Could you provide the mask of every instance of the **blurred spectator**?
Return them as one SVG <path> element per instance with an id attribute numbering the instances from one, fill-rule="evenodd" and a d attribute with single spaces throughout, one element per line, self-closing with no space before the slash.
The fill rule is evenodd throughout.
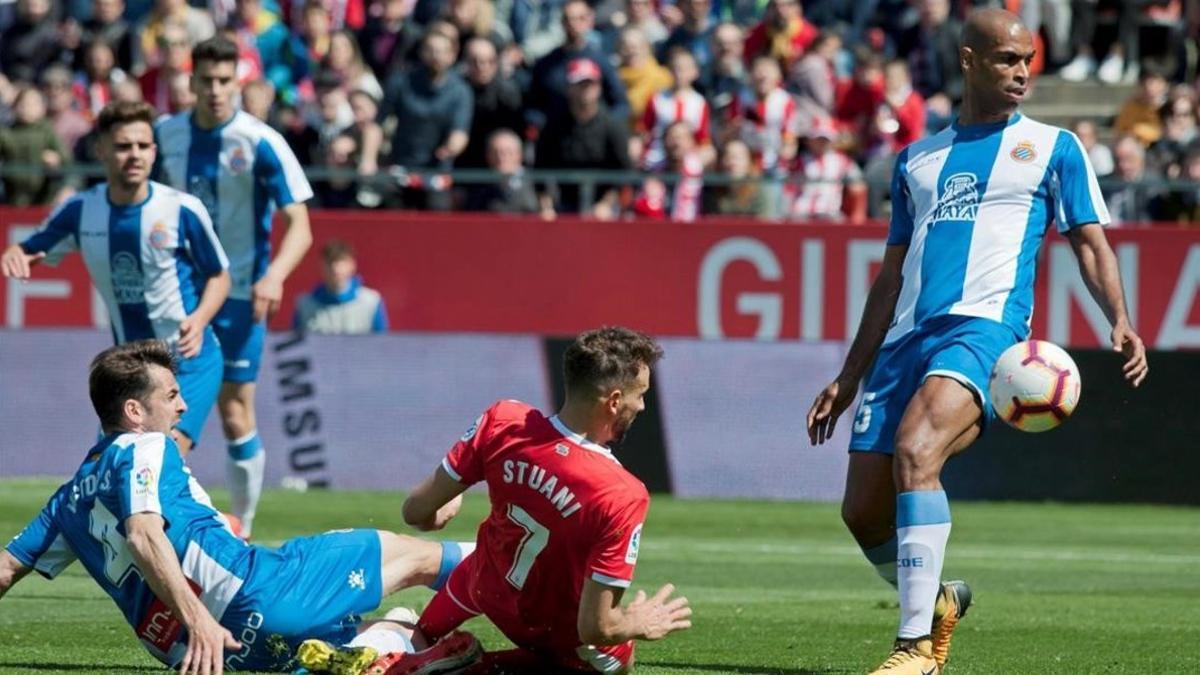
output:
<path id="1" fill-rule="evenodd" d="M 464 45 L 473 38 L 489 39 L 500 51 L 512 42 L 512 33 L 508 26 L 497 20 L 495 4 L 489 0 L 445 0 L 443 11 L 443 18 L 453 24 L 458 30 L 460 43 Z"/>
<path id="2" fill-rule="evenodd" d="M 11 82 L 36 82 L 39 74 L 49 65 L 59 59 L 62 51 L 56 23 L 51 17 L 51 0 L 17 0 L 16 21 L 0 34 L 0 70 Z"/>
<path id="3" fill-rule="evenodd" d="M 331 240 L 322 248 L 322 282 L 311 293 L 298 298 L 293 325 L 296 330 L 325 334 L 358 334 L 381 333 L 389 330 L 385 306 L 381 296 L 377 291 L 363 286 L 357 270 L 355 251 L 350 245 L 338 240 Z"/>
<path id="4" fill-rule="evenodd" d="M 396 74 L 389 84 L 387 98 L 383 108 L 384 114 L 395 117 L 395 128 L 399 131 L 393 136 L 389 163 L 411 169 L 450 169 L 454 160 L 467 147 L 474 105 L 471 89 L 457 72 L 452 69 L 455 57 L 452 41 L 443 34 L 431 31 L 423 39 L 421 51 L 422 67 Z M 447 207 L 443 196 L 406 188 L 403 198 L 406 206 L 419 208 L 423 205 L 437 203 L 438 209 Z"/>
<path id="5" fill-rule="evenodd" d="M 917 0 L 919 22 L 900 37 L 899 51 L 907 56 L 914 89 L 928 100 L 934 101 L 935 108 L 942 110 L 952 107 L 945 102 L 956 105 L 962 99 L 963 85 L 959 56 L 962 26 L 959 22 L 950 16 L 950 0 Z"/>
<path id="6" fill-rule="evenodd" d="M 365 63 L 354 35 L 348 30 L 342 29 L 331 34 L 329 49 L 321 65 L 323 69 L 336 75 L 342 83 L 343 88 L 348 92 L 356 89 L 365 91 L 380 101 L 383 97 L 383 90 L 378 80 Z"/>
<path id="7" fill-rule="evenodd" d="M 305 46 L 297 35 L 288 29 L 279 16 L 264 7 L 262 0 L 237 0 L 234 18 L 237 34 L 236 43 L 253 43 L 259 55 L 263 76 L 273 84 L 278 100 L 294 104 L 299 98 L 299 86 L 310 77 L 310 64 Z"/>
<path id="8" fill-rule="evenodd" d="M 421 39 L 421 30 L 410 21 L 411 3 L 407 0 L 379 0 L 383 10 L 379 17 L 366 23 L 358 35 L 359 44 L 365 61 L 380 81 L 385 83 L 392 74 L 404 68 L 411 56 L 416 53 Z"/>
<path id="9" fill-rule="evenodd" d="M 1114 225 L 1146 223 L 1160 218 L 1161 191 L 1158 187 L 1141 185 L 1145 181 L 1155 182 L 1162 179 L 1161 175 L 1146 167 L 1145 148 L 1135 136 L 1127 135 L 1119 138 L 1114 145 L 1114 154 L 1116 170 L 1113 176 L 1118 180 L 1105 184 L 1103 192 Z"/>
<path id="10" fill-rule="evenodd" d="M 215 25 L 212 18 L 204 11 L 188 5 L 186 0 L 155 0 L 155 6 L 147 21 L 140 29 L 142 53 L 149 66 L 161 66 L 171 59 L 171 55 L 163 53 L 174 46 L 162 40 L 169 27 L 180 27 L 183 31 L 184 48 L 190 50 L 192 46 L 215 35 Z M 176 40 L 177 34 L 172 32 L 171 40 Z M 148 101 L 152 102 L 151 98 L 147 97 Z"/>
<path id="11" fill-rule="evenodd" d="M 1192 224 L 1200 223 L 1200 147 L 1192 146 L 1184 158 L 1181 178 L 1191 183 L 1189 188 L 1172 190 L 1163 199 L 1161 207 L 1161 218 L 1167 221 Z"/>
<path id="12" fill-rule="evenodd" d="M 510 129 L 502 128 L 491 133 L 487 140 L 487 166 L 502 177 L 501 182 L 471 186 L 467 191 L 464 209 L 470 211 L 486 211 L 498 213 L 539 213 L 538 197 L 533 184 L 526 176 L 522 161 L 524 153 L 521 140 L 517 134 Z"/>
<path id="13" fill-rule="evenodd" d="M 1098 177 L 1106 176 L 1112 173 L 1114 169 L 1114 159 L 1110 147 L 1098 141 L 1098 135 L 1095 123 L 1090 120 L 1079 120 L 1073 126 L 1073 130 L 1087 154 L 1095 172 Z"/>
<path id="14" fill-rule="evenodd" d="M 96 41 L 102 41 L 112 46 L 118 67 L 130 75 L 140 74 L 145 67 L 136 33 L 128 21 L 123 18 L 125 7 L 124 0 L 93 0 L 91 18 L 82 24 L 80 44 L 86 44 Z M 82 53 L 75 59 L 75 69 L 83 68 Z"/>
<path id="15" fill-rule="evenodd" d="M 525 64 L 532 65 L 563 43 L 566 32 L 566 28 L 563 13 L 570 0 L 513 0 L 510 22 L 515 41 L 519 46 Z"/>
<path id="16" fill-rule="evenodd" d="M 747 35 L 744 51 L 746 60 L 752 60 L 759 56 L 768 56 L 777 59 L 785 71 L 789 71 L 817 37 L 818 31 L 815 26 L 804 19 L 803 10 L 799 0 L 770 0 L 762 20 Z"/>
<path id="17" fill-rule="evenodd" d="M 366 0 L 320 0 L 330 20 L 332 29 L 337 30 L 348 29 L 357 30 L 363 28 L 366 23 L 367 15 Z M 284 12 L 293 31 L 297 31 L 302 27 L 304 8 L 309 0 L 280 0 L 284 7 Z"/>
<path id="18" fill-rule="evenodd" d="M 306 166 L 313 165 L 321 154 L 321 139 L 316 130 L 308 124 L 306 117 L 293 103 L 280 102 L 275 111 L 273 126 L 278 129 L 289 147 L 291 147 L 301 165 Z"/>
<path id="19" fill-rule="evenodd" d="M 1150 146 L 1147 157 L 1149 166 L 1169 179 L 1176 179 L 1182 175 L 1184 159 L 1198 144 L 1196 103 L 1189 93 L 1171 94 L 1159 111 L 1163 126 L 1163 135 Z"/>
<path id="20" fill-rule="evenodd" d="M 632 167 L 628 150 L 628 132 L 624 114 L 616 115 L 606 109 L 601 100 L 601 68 L 594 60 L 579 57 L 568 64 L 566 76 L 568 84 L 568 114 L 563 117 L 552 117 L 537 140 L 536 165 L 539 169 L 588 170 L 627 170 Z M 543 217 L 553 217 L 556 212 L 578 213 L 582 206 L 579 186 L 573 184 L 560 186 L 558 199 L 554 200 L 552 190 L 539 196 Z M 597 202 L 589 206 L 592 217 L 608 220 L 617 217 L 619 206 L 619 188 L 603 184 L 596 189 Z"/>
<path id="21" fill-rule="evenodd" d="M 50 175 L 26 174 L 5 176 L 3 180 L 6 204 L 12 206 L 48 205 L 66 196 L 59 191 L 64 189 L 64 180 L 54 174 L 70 161 L 70 155 L 47 118 L 45 101 L 41 92 L 33 87 L 23 86 L 18 88 L 13 104 L 15 119 L 12 127 L 0 129 L 0 164 L 41 165 Z"/>
<path id="22" fill-rule="evenodd" d="M 678 222 L 694 222 L 700 214 L 703 194 L 703 161 L 697 147 L 693 131 L 686 122 L 678 121 L 667 127 L 664 134 L 664 141 L 666 164 L 664 168 L 679 177 L 673 189 L 668 188 L 662 180 L 652 177 L 645 180 L 640 194 L 634 204 L 634 213 L 642 217 L 665 218 Z"/>
<path id="23" fill-rule="evenodd" d="M 1076 82 L 1083 81 L 1095 73 L 1104 84 L 1117 84 L 1128 74 L 1130 81 L 1137 76 L 1138 42 L 1141 23 L 1140 14 L 1147 2 L 1143 0 L 1072 0 L 1072 25 L 1071 42 L 1076 57 L 1058 73 L 1065 80 Z M 1095 44 L 1098 11 L 1102 4 L 1106 10 L 1118 11 L 1118 41 L 1110 45 L 1103 62 L 1097 67 L 1094 48 Z M 1126 57 L 1129 57 L 1131 67 L 1127 68 Z"/>
<path id="24" fill-rule="evenodd" d="M 653 96 L 647 106 L 639 129 L 645 136 L 645 149 L 641 159 L 642 168 L 651 171 L 661 171 L 668 163 L 668 155 L 665 143 L 666 132 L 674 125 L 682 123 L 693 136 L 694 150 L 704 166 L 715 159 L 711 141 L 710 110 L 707 101 L 693 86 L 699 74 L 697 63 L 691 54 L 678 48 L 669 53 L 669 64 L 673 82 L 672 87 Z"/>
<path id="25" fill-rule="evenodd" d="M 749 147 L 743 142 L 737 139 L 728 141 L 723 147 L 720 158 L 720 167 L 726 177 L 736 182 L 714 188 L 706 192 L 706 212 L 715 214 L 735 216 L 741 215 L 767 218 L 771 213 L 760 179 L 761 175 L 754 163 Z"/>
<path id="26" fill-rule="evenodd" d="M 883 57 L 860 49 L 857 56 L 852 76 L 840 89 L 836 106 L 836 118 L 842 127 L 852 131 L 856 136 L 865 137 L 871 125 L 877 110 L 884 102 L 886 88 L 883 71 Z"/>
<path id="27" fill-rule="evenodd" d="M 99 113 L 112 99 L 112 86 L 126 79 L 126 73 L 116 66 L 115 56 L 110 45 L 102 41 L 95 41 L 83 46 L 84 69 L 76 78 L 73 87 L 73 92 L 80 105 L 80 109 L 94 119 Z"/>
<path id="28" fill-rule="evenodd" d="M 41 78 L 41 89 L 45 98 L 48 116 L 58 137 L 62 140 L 64 148 L 73 149 L 79 140 L 88 134 L 92 127 L 91 121 L 82 113 L 72 92 L 72 77 L 70 69 L 65 66 L 56 64 L 46 69 Z"/>
<path id="29" fill-rule="evenodd" d="M 321 208 L 340 209 L 358 207 L 356 196 L 358 192 L 358 182 L 351 177 L 334 177 L 323 181 L 318 181 L 314 186 L 314 195 L 317 203 Z M 326 168 L 347 171 L 354 168 L 355 162 L 354 156 L 358 149 L 356 141 L 347 134 L 340 134 L 327 141 L 322 150 L 323 163 Z"/>
<path id="30" fill-rule="evenodd" d="M 803 2 L 805 18 L 812 23 L 824 30 L 837 30 L 847 44 L 860 44 L 865 40 L 881 4 L 879 0 L 857 0 L 853 3 L 842 0 L 806 0 Z"/>
<path id="31" fill-rule="evenodd" d="M 380 154 L 383 146 L 383 129 L 377 122 L 379 110 L 379 102 L 370 94 L 363 90 L 354 90 L 349 95 L 349 101 L 353 114 L 353 123 L 346 133 L 356 142 L 356 164 L 359 174 L 366 176 L 374 175 L 378 170 Z"/>
<path id="32" fill-rule="evenodd" d="M 830 117 L 834 114 L 838 89 L 838 80 L 835 61 L 842 47 L 842 40 L 837 34 L 830 32 L 821 32 L 812 43 L 808 52 L 789 71 L 787 88 L 798 96 L 799 113 L 804 120 L 820 117 Z"/>
<path id="33" fill-rule="evenodd" d="M 630 106 L 630 125 L 633 129 L 640 123 L 650 100 L 655 93 L 671 86 L 673 80 L 670 72 L 655 59 L 645 34 L 639 28 L 627 27 L 621 31 L 618 42 L 618 50 L 619 62 L 618 75 L 626 90 Z"/>
<path id="34" fill-rule="evenodd" d="M 467 147 L 454 164 L 459 167 L 480 168 L 487 166 L 488 140 L 497 130 L 504 129 L 520 132 L 524 130 L 524 122 L 521 89 L 513 79 L 501 75 L 498 51 L 492 41 L 482 38 L 472 38 L 465 47 L 465 71 L 466 79 L 473 92 L 474 109 Z"/>
<path id="35" fill-rule="evenodd" d="M 730 108 L 737 98 L 749 92 L 747 68 L 743 59 L 743 49 L 744 41 L 742 29 L 737 25 L 730 23 L 721 23 L 715 29 L 713 35 L 714 60 L 712 65 L 711 82 L 706 94 L 711 106 L 715 126 L 714 133 L 720 133 L 725 121 L 730 118 Z"/>
<path id="36" fill-rule="evenodd" d="M 314 86 L 316 97 L 315 105 L 309 111 L 309 125 L 317 131 L 322 149 L 328 148 L 334 139 L 353 124 L 354 116 L 347 95 L 338 78 L 334 74 L 322 72 L 318 74 Z"/>
<path id="37" fill-rule="evenodd" d="M 816 119 L 808 135 L 805 149 L 796 157 L 790 179 L 785 187 L 786 211 L 791 219 L 841 221 L 847 217 L 843 211 L 843 194 L 852 196 L 850 220 L 858 223 L 866 218 L 866 185 L 858 165 L 848 156 L 832 147 L 837 134 L 831 119 Z"/>
<path id="38" fill-rule="evenodd" d="M 1155 70 L 1147 69 L 1139 74 L 1137 91 L 1123 104 L 1113 124 L 1114 131 L 1118 134 L 1128 134 L 1137 138 L 1144 146 L 1148 146 L 1159 139 L 1163 132 L 1163 123 L 1159 113 L 1166 100 L 1169 85 L 1165 77 Z"/>
<path id="39" fill-rule="evenodd" d="M 167 25 L 158 38 L 160 50 L 163 55 L 163 63 L 150 68 L 139 78 L 144 100 L 151 105 L 160 113 L 174 113 L 179 111 L 171 109 L 169 98 L 170 82 L 180 74 L 191 74 L 191 49 L 186 32 L 180 25 Z"/>
<path id="40" fill-rule="evenodd" d="M 744 141 L 751 150 L 757 167 L 768 177 L 779 175 L 795 156 L 797 148 L 796 142 L 797 122 L 796 107 L 793 98 L 780 86 L 781 74 L 779 63 L 772 58 L 763 56 L 755 59 L 751 69 L 752 90 L 749 96 L 738 97 L 731 107 L 730 131 Z"/>
<path id="41" fill-rule="evenodd" d="M 1020 3 L 1019 14 L 1023 24 L 1036 35 L 1040 32 L 1045 38 L 1045 63 L 1052 65 L 1062 65 L 1073 55 L 1070 46 L 1070 34 L 1072 22 L 1071 0 L 1025 0 Z"/>
<path id="42" fill-rule="evenodd" d="M 654 45 L 663 41 L 668 37 L 668 31 L 656 13 L 654 0 L 625 0 L 624 4 L 625 8 L 624 16 L 625 22 L 623 30 L 634 29 L 640 31 L 647 40 L 649 45 Z"/>
<path id="43" fill-rule="evenodd" d="M 882 102 L 875 112 L 868 136 L 867 159 L 894 154 L 925 135 L 926 115 L 924 99 L 912 88 L 906 61 L 894 60 L 884 66 L 884 94 Z"/>
<path id="44" fill-rule="evenodd" d="M 331 40 L 332 28 L 329 14 L 321 0 L 307 0 L 304 4 L 299 36 L 305 47 L 308 60 L 310 64 L 316 64 L 321 62 L 328 52 Z"/>
<path id="45" fill-rule="evenodd" d="M 267 79 L 257 79 L 244 86 L 242 90 L 242 107 L 245 111 L 263 122 L 269 122 L 272 108 L 275 101 L 275 86 Z"/>
<path id="46" fill-rule="evenodd" d="M 713 37 L 717 25 L 711 17 L 711 0 L 678 0 L 677 5 L 682 15 L 682 21 L 659 46 L 657 52 L 658 59 L 662 62 L 666 60 L 666 56 L 673 48 L 680 47 L 694 55 L 700 70 L 700 79 L 697 88 L 708 94 L 713 84 L 713 66 L 715 59 Z"/>
<path id="47" fill-rule="evenodd" d="M 186 73 L 176 73 L 168 84 L 168 107 L 171 115 L 192 110 L 195 106 L 197 101 L 196 95 L 191 86 L 191 75 Z"/>
<path id="48" fill-rule="evenodd" d="M 629 106 L 625 90 L 607 55 L 588 40 L 594 29 L 594 12 L 585 0 L 568 0 L 563 7 L 562 20 L 565 36 L 563 43 L 534 64 L 526 105 L 527 109 L 526 122 L 541 129 L 550 120 L 566 117 L 567 109 L 567 75 L 568 63 L 578 59 L 587 59 L 598 65 L 601 71 L 603 100 L 609 112 L 624 121 L 628 116 Z"/>

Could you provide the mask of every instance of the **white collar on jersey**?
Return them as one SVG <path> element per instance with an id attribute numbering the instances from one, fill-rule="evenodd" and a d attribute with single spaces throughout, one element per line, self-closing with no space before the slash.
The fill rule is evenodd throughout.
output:
<path id="1" fill-rule="evenodd" d="M 611 450 L 606 447 L 588 440 L 584 436 L 573 431 L 566 426 L 560 419 L 557 414 L 548 419 L 556 430 L 563 436 L 577 445 L 591 451 L 597 452 L 615 460 Z"/>

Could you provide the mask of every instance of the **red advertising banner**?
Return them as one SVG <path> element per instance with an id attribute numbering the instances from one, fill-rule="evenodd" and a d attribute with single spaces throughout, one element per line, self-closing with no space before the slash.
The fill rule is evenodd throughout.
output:
<path id="1" fill-rule="evenodd" d="M 332 237 L 356 246 L 363 283 L 383 293 L 393 330 L 569 334 L 601 324 L 625 324 L 660 335 L 771 340 L 844 340 L 852 336 L 883 247 L 886 229 L 881 226 L 775 224 L 713 219 L 702 223 L 543 221 L 533 218 L 505 218 L 491 215 L 344 211 L 312 213 L 316 244 L 288 285 L 288 298 L 272 327 L 288 328 L 295 295 L 310 290 L 319 280 L 319 248 Z M 1200 231 L 1166 228 L 1112 229 L 1108 234 L 1120 261 L 1134 323 L 1150 346 L 1161 349 L 1200 348 L 1200 314 L 1196 298 L 1200 283 Z M 1039 259 L 1033 335 L 1068 345 L 1084 347 L 1107 344 L 1107 321 L 1089 297 L 1066 239 L 1050 233 Z M 83 264 L 75 257 L 56 269 L 39 267 L 32 282 L 7 281 L 0 303 L 3 326 L 86 326 L 104 322 L 104 310 L 90 292 Z M 44 211 L 0 209 L 0 227 L 8 244 L 26 237 Z"/>

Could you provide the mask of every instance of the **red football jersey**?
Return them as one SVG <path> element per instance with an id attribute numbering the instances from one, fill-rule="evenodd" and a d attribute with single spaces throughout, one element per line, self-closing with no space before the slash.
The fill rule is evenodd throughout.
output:
<path id="1" fill-rule="evenodd" d="M 607 448 L 588 441 L 563 425 L 556 417 L 548 418 L 531 406 L 515 401 L 501 401 L 487 409 L 441 463 L 450 476 L 466 485 L 487 482 L 492 509 L 478 530 L 474 581 L 470 601 L 519 646 L 571 654 L 580 644 L 576 627 L 583 582 L 589 578 L 609 586 L 628 587 L 632 580 L 649 499 L 645 485 L 623 468 Z"/>

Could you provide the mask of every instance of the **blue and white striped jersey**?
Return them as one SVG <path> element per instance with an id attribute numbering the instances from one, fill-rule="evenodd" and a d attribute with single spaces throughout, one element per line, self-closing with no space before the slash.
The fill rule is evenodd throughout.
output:
<path id="1" fill-rule="evenodd" d="M 1054 221 L 1061 233 L 1091 223 L 1108 224 L 1110 220 L 1094 171 L 1077 137 L 1069 131 L 1037 122 L 1017 113 L 1006 122 L 985 125 L 953 126 L 904 148 L 898 158 L 891 187 L 893 210 L 887 243 L 909 246 L 903 265 L 903 284 L 885 344 L 901 338 L 930 318 L 951 314 L 991 319 L 1011 327 L 1018 336 L 1027 336 L 1033 308 L 1033 290 L 1037 253 L 1048 226 Z"/>
<path id="2" fill-rule="evenodd" d="M 208 209 L 229 259 L 232 284 L 229 299 L 250 300 L 252 287 L 265 273 L 270 260 L 270 235 L 272 214 L 276 208 L 312 199 L 313 192 L 295 155 L 279 133 L 248 113 L 239 110 L 228 122 L 208 131 L 195 125 L 191 111 L 168 118 L 157 126 L 158 161 L 155 170 L 155 178 L 196 196 Z"/>
<path id="3" fill-rule="evenodd" d="M 173 344 L 178 338 L 179 323 L 196 309 L 208 278 L 230 266 L 203 205 L 192 196 L 151 181 L 149 198 L 136 205 L 121 206 L 110 203 L 105 182 L 71 198 L 51 214 L 40 229 L 20 245 L 28 253 L 47 252 L 47 263 L 56 265 L 67 252 L 80 250 L 93 283 L 106 304 L 117 344 L 143 339 L 163 339 Z"/>
<path id="4" fill-rule="evenodd" d="M 181 658 L 186 647 L 180 640 L 183 624 L 157 599 L 137 568 L 126 541 L 125 520 L 133 514 L 159 513 L 165 521 L 165 533 L 180 562 L 185 577 L 211 613 L 220 620 L 251 573 L 254 559 L 253 550 L 229 531 L 202 488 L 185 465 L 173 440 L 161 433 L 125 433 L 108 435 L 90 449 L 75 476 L 56 491 L 44 508 L 6 548 L 21 563 L 52 579 L 77 559 L 117 605 L 147 650 L 169 666 Z"/>

